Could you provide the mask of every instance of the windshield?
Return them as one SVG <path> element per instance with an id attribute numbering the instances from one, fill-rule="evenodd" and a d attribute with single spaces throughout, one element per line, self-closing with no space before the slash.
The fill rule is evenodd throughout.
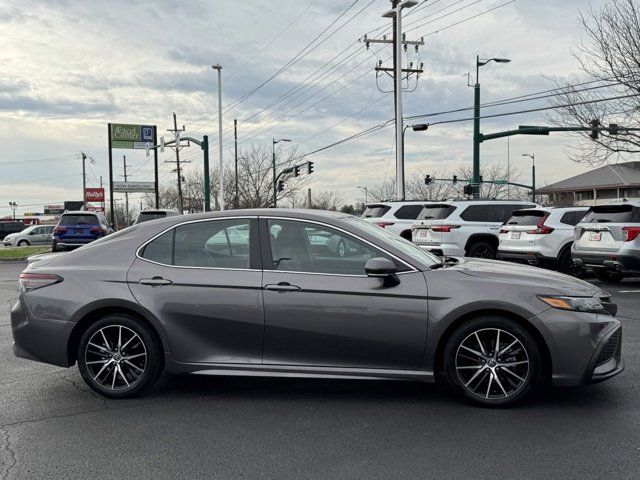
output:
<path id="1" fill-rule="evenodd" d="M 607 205 L 592 207 L 580 223 L 617 223 L 640 222 L 640 212 L 631 205 Z"/>
<path id="2" fill-rule="evenodd" d="M 362 214 L 362 218 L 380 218 L 389 211 L 391 207 L 387 205 L 369 205 Z"/>
<path id="3" fill-rule="evenodd" d="M 418 220 L 432 220 L 430 219 L 439 220 L 445 219 L 457 208 L 451 205 L 445 204 L 440 205 L 428 205 L 424 206 L 422 210 L 418 216 Z"/>
<path id="4" fill-rule="evenodd" d="M 442 262 L 438 257 L 406 240 L 401 237 L 390 232 L 384 229 L 367 222 L 357 217 L 347 217 L 343 220 L 354 223 L 361 229 L 382 240 L 387 243 L 391 244 L 400 250 L 405 254 L 410 257 L 429 266 L 440 264 Z"/>

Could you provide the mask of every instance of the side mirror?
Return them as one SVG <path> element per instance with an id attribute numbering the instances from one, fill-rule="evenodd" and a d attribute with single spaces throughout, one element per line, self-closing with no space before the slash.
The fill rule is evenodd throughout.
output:
<path id="1" fill-rule="evenodd" d="M 372 258 L 366 262 L 365 267 L 365 271 L 368 277 L 385 278 L 396 277 L 397 269 L 396 265 L 390 260 L 386 258 Z"/>

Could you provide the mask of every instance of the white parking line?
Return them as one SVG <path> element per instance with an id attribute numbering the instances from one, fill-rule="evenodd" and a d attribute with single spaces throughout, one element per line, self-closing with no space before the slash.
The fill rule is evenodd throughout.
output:
<path id="1" fill-rule="evenodd" d="M 640 293 L 640 290 L 624 290 L 622 291 L 618 291 L 618 293 Z"/>

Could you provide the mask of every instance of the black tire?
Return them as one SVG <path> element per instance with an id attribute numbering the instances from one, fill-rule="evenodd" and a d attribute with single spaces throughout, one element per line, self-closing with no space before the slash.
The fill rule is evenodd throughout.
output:
<path id="1" fill-rule="evenodd" d="M 57 252 L 61 251 L 59 247 L 58 246 L 57 242 L 55 241 L 56 240 L 52 241 L 52 252 Z"/>
<path id="2" fill-rule="evenodd" d="M 496 259 L 496 248 L 488 242 L 480 241 L 472 244 L 468 247 L 466 254 L 467 257 L 483 258 L 488 259 Z"/>
<path id="3" fill-rule="evenodd" d="M 594 268 L 593 272 L 596 278 L 601 281 L 607 283 L 619 283 L 624 279 L 624 275 L 619 273 L 611 272 L 601 268 Z"/>
<path id="4" fill-rule="evenodd" d="M 29 246 L 31 244 L 26 240 L 20 240 L 17 244 L 18 248 L 19 247 Z"/>
<path id="5" fill-rule="evenodd" d="M 571 252 L 570 247 L 564 249 L 561 253 L 557 261 L 557 270 L 562 273 L 578 278 L 584 277 L 585 273 L 585 269 L 576 263 L 571 256 Z"/>
<path id="6" fill-rule="evenodd" d="M 143 393 L 157 381 L 163 369 L 162 349 L 155 335 L 146 324 L 134 318 L 118 314 L 107 316 L 90 325 L 84 333 L 80 341 L 77 354 L 79 372 L 89 387 L 97 393 L 105 397 L 118 399 L 134 397 Z M 118 341 L 125 349 L 116 348 Z"/>
<path id="7" fill-rule="evenodd" d="M 506 318 L 490 316 L 485 316 L 470 320 L 457 329 L 448 340 L 444 353 L 444 365 L 446 377 L 451 387 L 465 398 L 477 404 L 492 407 L 505 407 L 510 406 L 524 399 L 538 383 L 541 369 L 541 359 L 539 349 L 535 341 L 527 331 L 514 321 Z M 486 358 L 482 358 L 467 351 L 465 347 L 486 354 Z M 500 347 L 496 352 L 505 351 L 500 355 L 496 355 L 495 341 L 499 337 Z M 476 334 L 483 340 L 483 352 L 477 340 Z M 507 346 L 516 340 L 518 342 L 507 351 Z"/>

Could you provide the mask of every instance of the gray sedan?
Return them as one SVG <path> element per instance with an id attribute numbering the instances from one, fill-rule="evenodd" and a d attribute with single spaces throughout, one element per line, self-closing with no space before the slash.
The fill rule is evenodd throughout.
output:
<path id="1" fill-rule="evenodd" d="M 523 399 L 543 378 L 555 385 L 571 386 L 602 381 L 622 372 L 621 327 L 608 294 L 592 285 L 555 272 L 489 260 L 436 257 L 401 238 L 351 215 L 318 211 L 269 209 L 229 211 L 167 218 L 136 225 L 67 254 L 34 262 L 20 275 L 20 298 L 11 311 L 15 355 L 68 368 L 77 362 L 83 378 L 96 393 L 113 398 L 126 398 L 146 391 L 164 371 L 175 374 L 282 376 L 345 378 L 398 379 L 431 382 L 442 378 L 464 397 L 481 404 L 501 407 Z M 318 237 L 343 239 L 350 249 L 343 251 L 318 247 Z"/>

